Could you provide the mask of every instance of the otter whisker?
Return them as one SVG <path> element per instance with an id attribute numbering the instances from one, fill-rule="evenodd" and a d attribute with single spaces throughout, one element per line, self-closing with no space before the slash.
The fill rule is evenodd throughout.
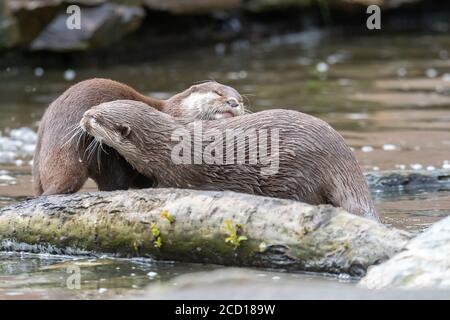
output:
<path id="1" fill-rule="evenodd" d="M 61 150 L 64 148 L 68 145 L 70 145 L 71 142 L 76 139 L 77 135 L 78 137 L 78 141 L 82 135 L 82 130 L 80 130 L 82 129 L 78 130 L 60 147 L 60 151 Z M 76 147 L 78 144 L 77 142 L 77 144 Z"/>
<path id="2" fill-rule="evenodd" d="M 78 131 L 76 132 L 64 143 L 62 144 L 64 145 L 61 145 L 60 149 L 62 149 L 74 139 L 79 133 Z"/>
<path id="3" fill-rule="evenodd" d="M 114 140 L 111 134 L 107 132 L 104 130 L 102 130 L 102 133 L 105 134 L 105 135 L 109 141 L 113 141 Z M 102 141 L 100 141 L 100 146 L 102 146 Z M 105 153 L 107 153 L 106 150 Z"/>
<path id="4" fill-rule="evenodd" d="M 246 103 L 246 105 L 250 106 L 251 104 L 251 100 L 245 95 L 241 95 L 244 99 Z M 245 107 L 244 105 L 244 109 L 246 109 Z"/>
<path id="5" fill-rule="evenodd" d="M 97 159 L 99 172 L 101 172 L 101 144 L 99 141 L 99 144 L 97 148 Z"/>
<path id="6" fill-rule="evenodd" d="M 76 125 L 71 126 L 67 132 L 63 137 L 62 140 L 64 140 L 66 138 L 79 128 L 79 124 L 74 124 Z"/>
<path id="7" fill-rule="evenodd" d="M 88 147 L 85 149 L 85 153 L 89 151 L 91 147 L 95 144 L 95 140 L 93 137 L 92 139 L 89 143 Z"/>
<path id="8" fill-rule="evenodd" d="M 77 146 L 78 154 L 79 156 L 80 150 L 80 144 L 83 138 L 83 146 L 84 148 L 86 138 L 83 136 L 87 133 L 83 130 L 81 130 L 81 133 L 78 138 L 76 146 Z"/>
<path id="9" fill-rule="evenodd" d="M 218 112 L 213 110 L 214 109 L 208 109 L 204 114 L 200 116 L 201 120 L 209 120 L 214 119 L 214 116 L 219 113 Z"/>
<path id="10" fill-rule="evenodd" d="M 103 144 L 102 141 L 99 141 L 101 150 L 108 155 L 110 154 L 103 148 Z"/>
<path id="11" fill-rule="evenodd" d="M 91 158 L 95 155 L 98 148 L 98 141 L 94 139 L 93 141 L 94 143 L 88 155 L 88 159 L 89 163 L 93 158 Z"/>
<path id="12" fill-rule="evenodd" d="M 73 139 L 78 136 L 77 142 L 76 146 L 79 147 L 79 143 L 81 138 L 82 138 L 85 133 L 82 129 L 81 126 L 74 135 Z"/>
<path id="13" fill-rule="evenodd" d="M 95 138 L 94 140 L 94 144 L 89 155 L 89 158 L 93 158 L 91 157 L 94 156 L 98 148 L 98 142 Z"/>
<path id="14" fill-rule="evenodd" d="M 77 125 L 69 131 L 63 138 L 62 140 L 63 142 L 68 135 L 69 137 L 69 134 L 72 134 L 70 138 L 59 148 L 62 149 L 68 144 L 80 133 L 81 127 L 80 127 Z"/>
<path id="15" fill-rule="evenodd" d="M 85 150 L 83 156 L 83 158 L 89 161 L 89 155 L 91 151 L 91 149 L 95 144 L 95 139 L 93 138 L 86 149 Z M 86 153 L 88 153 L 88 157 L 84 157 L 86 156 Z"/>

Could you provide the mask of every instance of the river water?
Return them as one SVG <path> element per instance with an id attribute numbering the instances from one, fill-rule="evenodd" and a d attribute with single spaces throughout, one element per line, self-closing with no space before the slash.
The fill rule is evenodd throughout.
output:
<path id="1" fill-rule="evenodd" d="M 364 170 L 421 170 L 450 169 L 450 40 L 449 36 L 398 34 L 383 36 L 341 36 L 325 32 L 310 31 L 302 33 L 274 37 L 256 42 L 238 41 L 228 44 L 222 44 L 143 63 L 95 68 L 71 68 L 51 70 L 38 66 L 27 68 L 11 67 L 0 71 L 0 206 L 4 206 L 31 196 L 31 164 L 38 122 L 48 104 L 73 83 L 92 77 L 104 77 L 124 82 L 146 94 L 160 98 L 168 97 L 198 81 L 212 79 L 233 86 L 246 96 L 248 106 L 253 111 L 274 108 L 289 108 L 312 114 L 327 121 L 342 134 L 354 152 Z M 64 284 L 67 277 L 65 266 L 74 258 L 66 257 L 1 253 L 0 258 L 0 297 L 47 297 L 115 297 L 137 292 L 150 283 L 170 282 L 175 276 L 198 271 L 213 270 L 220 267 L 171 263 L 157 263 L 147 260 L 121 260 L 105 258 L 76 258 L 83 275 L 83 290 L 69 291 Z M 448 215 L 450 206 L 450 191 L 418 189 L 413 191 L 377 192 L 373 193 L 379 211 L 386 223 L 416 233 L 425 229 L 432 223 Z M 95 185 L 89 181 L 82 191 L 95 190 Z"/>

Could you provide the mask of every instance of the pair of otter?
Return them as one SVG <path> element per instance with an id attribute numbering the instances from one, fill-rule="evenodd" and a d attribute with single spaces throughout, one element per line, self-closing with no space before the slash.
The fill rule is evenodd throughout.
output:
<path id="1" fill-rule="evenodd" d="M 127 161 L 111 148 L 107 146 L 98 147 L 90 136 L 85 136 L 78 125 L 84 113 L 94 106 L 106 102 L 122 99 L 128 99 L 145 103 L 149 109 L 153 108 L 187 121 L 197 119 L 209 119 L 214 120 L 245 114 L 242 96 L 234 89 L 216 82 L 208 82 L 192 86 L 186 90 L 173 96 L 167 100 L 160 100 L 145 96 L 125 84 L 106 79 L 91 79 L 76 84 L 68 89 L 51 104 L 46 111 L 41 121 L 38 132 L 38 138 L 32 168 L 34 194 L 37 196 L 78 192 L 89 177 L 96 182 L 99 189 L 103 191 L 122 190 L 132 187 L 153 187 L 154 181 L 141 175 L 130 166 Z M 124 115 L 128 110 L 123 109 Z"/>
<path id="2" fill-rule="evenodd" d="M 379 220 L 361 169 L 343 138 L 326 123 L 316 118 L 296 111 L 280 110 L 270 110 L 242 116 L 243 110 L 241 97 L 234 89 L 215 83 L 207 83 L 190 89 L 162 103 L 140 95 L 127 86 L 119 85 L 132 98 L 108 91 L 110 95 L 107 101 L 89 100 L 89 106 L 85 103 L 74 107 L 76 115 L 71 117 L 50 114 L 43 117 L 47 121 L 62 117 L 72 124 L 77 118 L 87 137 L 107 146 L 108 162 L 91 160 L 78 162 L 77 142 L 60 147 L 65 150 L 57 154 L 57 149 L 47 143 L 53 137 L 47 133 L 49 127 L 54 130 L 53 125 L 43 121 L 39 133 L 39 143 L 35 163 L 34 174 L 39 173 L 37 190 L 46 194 L 57 193 L 55 186 L 64 192 L 76 192 L 90 175 L 102 190 L 152 186 L 215 190 L 227 190 L 297 200 L 312 204 L 331 204 L 355 214 Z M 239 130 L 245 133 L 254 130 L 270 131 L 276 129 L 279 135 L 277 143 L 278 168 L 274 174 L 263 174 L 261 164 L 242 163 L 238 165 L 174 163 L 173 150 L 177 142 L 173 141 L 173 132 L 182 131 L 194 139 L 196 123 L 191 120 L 204 118 L 218 121 L 202 121 L 203 130 L 212 130 L 224 137 L 228 131 Z M 67 105 L 67 98 L 58 98 L 56 108 L 73 109 Z M 84 99 L 91 90 L 76 91 L 80 99 Z M 215 151 L 228 148 L 223 142 L 217 142 Z M 61 160 L 62 166 L 52 163 L 52 159 Z M 67 131 L 59 129 L 58 136 Z M 235 108 L 240 108 L 241 112 L 234 112 Z M 206 145 L 202 143 L 201 149 L 205 150 Z M 93 92 L 91 97 L 100 97 Z M 183 117 L 183 121 L 173 115 Z M 104 176 L 106 171 L 112 176 Z M 52 103 L 49 110 L 55 109 Z M 270 146 L 273 152 L 275 144 Z M 246 151 L 253 147 L 249 145 Z"/>

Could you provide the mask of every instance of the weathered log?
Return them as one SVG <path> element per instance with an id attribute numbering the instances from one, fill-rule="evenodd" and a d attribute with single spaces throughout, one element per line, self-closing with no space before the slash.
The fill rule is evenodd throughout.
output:
<path id="1" fill-rule="evenodd" d="M 173 189 L 150 189 L 143 190 L 116 192 L 102 192 L 43 197 L 19 203 L 0 210 L 0 240 L 3 240 L 0 249 L 42 251 L 73 254 L 74 249 L 125 256 L 148 256 L 159 259 L 241 266 L 251 266 L 292 270 L 319 271 L 333 273 L 346 273 L 358 276 L 364 275 L 368 266 L 384 261 L 403 248 L 409 238 L 408 234 L 382 225 L 376 222 L 347 213 L 341 209 L 326 205 L 314 206 L 294 201 L 227 192 L 200 191 Z M 29 245 L 15 247 L 9 239 Z"/>

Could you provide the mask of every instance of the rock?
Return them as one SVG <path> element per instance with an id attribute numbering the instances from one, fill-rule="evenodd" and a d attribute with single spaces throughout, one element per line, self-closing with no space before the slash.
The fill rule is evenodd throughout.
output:
<path id="1" fill-rule="evenodd" d="M 446 289 L 450 289 L 450 216 L 433 225 L 427 230 L 410 241 L 407 245 L 405 251 L 399 253 L 389 260 L 381 265 L 370 268 L 368 274 L 360 281 L 359 286 L 374 289 L 386 288 L 419 289 L 433 288 Z"/>
<path id="2" fill-rule="evenodd" d="M 16 19 L 13 18 L 6 10 L 6 3 L 0 3 L 0 50 L 13 47 L 19 43 L 20 38 L 19 31 Z"/>
<path id="3" fill-rule="evenodd" d="M 108 3 L 99 6 L 89 7 L 83 7 L 81 11 L 81 29 L 69 30 L 66 25 L 68 15 L 65 13 L 60 13 L 43 31 L 31 44 L 31 50 L 71 51 L 84 50 L 110 46 L 138 28 L 145 16 L 145 11 L 139 7 L 131 7 Z"/>
<path id="4" fill-rule="evenodd" d="M 403 170 L 381 171 L 377 171 L 367 172 L 364 174 L 367 182 L 372 190 L 384 190 L 386 191 L 390 188 L 416 189 L 419 188 L 450 188 L 450 170 L 446 169 L 440 169 L 431 171 L 423 170 Z"/>
<path id="5" fill-rule="evenodd" d="M 363 6 L 367 7 L 371 5 L 377 5 L 381 7 L 382 8 L 388 8 L 388 9 L 400 7 L 400 6 L 419 2 L 422 0 L 331 0 L 329 5 L 344 8 L 350 6 Z"/>
<path id="6" fill-rule="evenodd" d="M 303 8 L 316 6 L 323 7 L 325 6 L 330 8 L 348 11 L 352 10 L 356 8 L 367 7 L 374 4 L 384 8 L 395 8 L 405 4 L 415 3 L 421 0 L 348 0 L 328 0 L 323 2 L 310 0 L 249 0 L 244 3 L 246 9 L 253 11 L 263 11 L 277 9 L 290 8 L 294 7 Z"/>
<path id="7" fill-rule="evenodd" d="M 237 300 L 289 300 L 293 299 L 297 300 L 306 299 L 310 300 L 337 299 L 341 300 L 398 299 L 448 299 L 448 293 L 434 290 L 425 290 L 420 292 L 400 290 L 370 290 L 362 288 L 357 288 L 351 283 L 317 279 L 312 279 L 305 275 L 258 270 L 231 268 L 221 268 L 216 270 L 192 273 L 178 276 L 167 282 L 154 283 L 148 286 L 143 293 L 129 297 L 133 299 L 158 300 L 188 300 L 193 298 L 201 300 L 205 299 L 224 300 L 230 299 Z"/>
<path id="8" fill-rule="evenodd" d="M 139 34 L 143 37 L 150 34 L 156 34 L 154 42 L 157 46 L 171 40 L 170 34 L 165 36 L 166 31 L 179 28 L 186 31 L 194 39 L 203 38 L 213 41 L 223 38 L 225 31 L 232 30 L 231 34 L 243 31 L 255 32 L 261 29 L 261 15 L 247 15 L 244 20 L 248 19 L 248 24 L 243 28 L 239 20 L 239 16 L 248 12 L 278 11 L 299 10 L 299 17 L 302 21 L 318 8 L 322 12 L 344 11 L 354 15 L 365 14 L 362 8 L 371 4 L 378 4 L 384 9 L 394 8 L 403 4 L 419 2 L 421 0 L 329 0 L 325 1 L 307 0 L 193 0 L 117 0 L 113 1 L 103 0 L 2 0 L 0 4 L 0 49 L 13 48 L 56 51 L 70 51 L 87 50 L 109 46 L 140 27 L 147 8 L 156 21 L 166 21 L 171 27 L 159 23 L 153 24 L 149 18 Z M 81 6 L 85 31 L 68 30 L 65 25 L 67 17 L 66 8 L 73 4 Z M 196 32 L 196 23 L 179 16 L 193 16 L 206 14 L 215 16 L 202 33 Z M 363 97 L 371 101 L 385 98 L 386 97 Z M 224 11 L 232 11 L 231 14 L 223 14 Z M 302 13 L 302 8 L 309 9 Z M 142 39 L 142 43 L 146 43 L 146 39 Z M 214 31 L 208 30 L 211 26 Z M 220 27 L 215 27 L 216 22 Z"/>
<path id="9" fill-rule="evenodd" d="M 243 3 L 246 10 L 252 11 L 256 12 L 265 11 L 276 9 L 278 10 L 283 9 L 295 7 L 304 8 L 309 7 L 315 4 L 315 2 L 310 0 L 250 0 Z"/>
<path id="10" fill-rule="evenodd" d="M 188 1 L 182 0 L 167 0 L 163 1 L 159 0 L 142 0 L 143 4 L 148 8 L 154 10 L 168 11 L 168 12 L 176 14 L 192 14 L 213 13 L 211 12 L 230 10 L 239 8 L 242 0 L 223 0 L 219 1 L 215 0 L 192 0 Z"/>
<path id="11" fill-rule="evenodd" d="M 149 189 L 111 192 L 101 192 L 43 197 L 15 204 L 0 210 L 0 249 L 39 252 L 54 252 L 60 254 L 84 251 L 107 253 L 130 257 L 135 256 L 169 260 L 243 266 L 336 273 L 344 273 L 362 277 L 368 267 L 386 260 L 402 249 L 409 239 L 409 234 L 328 205 L 313 206 L 296 201 L 229 192 L 184 190 L 180 189 Z"/>
<path id="12" fill-rule="evenodd" d="M 61 0 L 5 0 L 4 4 L 6 13 L 7 13 L 9 19 L 13 22 L 17 29 L 17 37 L 15 40 L 14 45 L 25 47 L 36 37 L 55 16 L 62 7 L 61 4 Z"/>

